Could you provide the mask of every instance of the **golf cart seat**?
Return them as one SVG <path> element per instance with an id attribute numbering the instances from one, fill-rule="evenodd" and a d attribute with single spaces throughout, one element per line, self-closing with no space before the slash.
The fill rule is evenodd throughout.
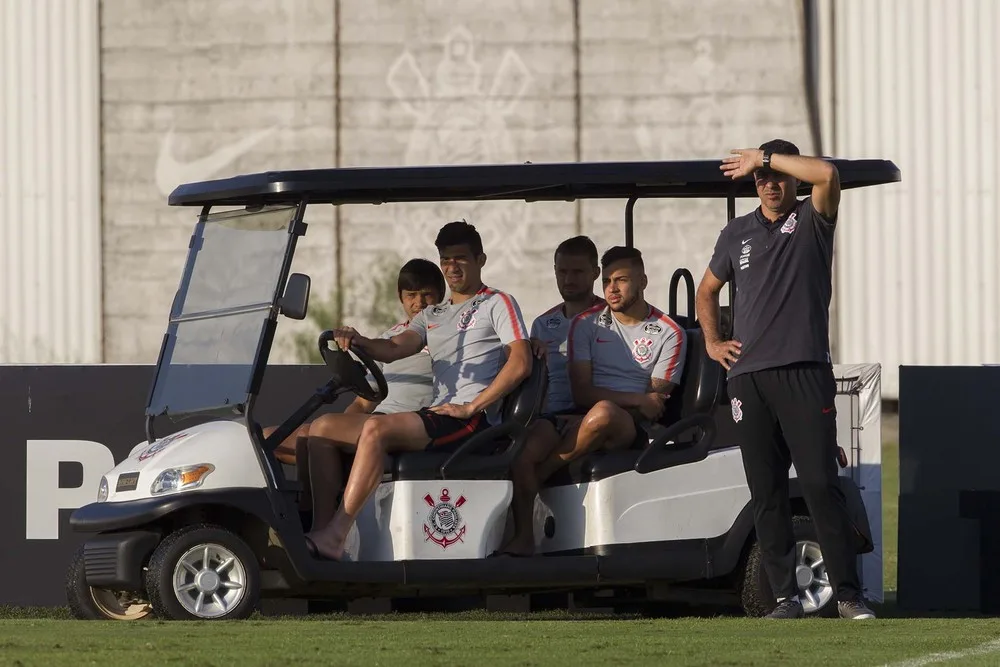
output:
<path id="1" fill-rule="evenodd" d="M 702 329 L 694 328 L 685 331 L 687 342 L 685 366 L 678 390 L 679 402 L 670 401 L 667 408 L 669 425 L 650 433 L 651 443 L 645 448 L 593 453 L 565 468 L 551 478 L 547 486 L 595 481 L 633 470 L 644 473 L 703 460 L 707 456 L 715 436 L 714 409 L 724 389 L 724 368 L 707 356 Z"/>
<path id="2" fill-rule="evenodd" d="M 389 469 L 394 480 L 471 479 L 504 479 L 508 477 L 510 465 L 523 447 L 526 428 L 540 414 L 547 389 L 547 371 L 545 363 L 533 358 L 531 375 L 504 399 L 501 412 L 502 422 L 488 428 L 455 448 L 445 447 L 438 450 L 392 454 Z"/>

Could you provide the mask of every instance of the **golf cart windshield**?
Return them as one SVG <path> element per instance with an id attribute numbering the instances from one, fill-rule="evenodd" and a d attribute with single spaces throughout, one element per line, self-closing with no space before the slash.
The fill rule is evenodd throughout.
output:
<path id="1" fill-rule="evenodd" d="M 204 214 L 195 228 L 179 288 L 175 298 L 147 410 L 147 416 L 170 415 L 241 408 L 247 400 L 256 360 L 281 281 L 281 276 L 291 236 L 289 232 L 297 207 L 271 207 L 253 213 L 242 210 Z"/>

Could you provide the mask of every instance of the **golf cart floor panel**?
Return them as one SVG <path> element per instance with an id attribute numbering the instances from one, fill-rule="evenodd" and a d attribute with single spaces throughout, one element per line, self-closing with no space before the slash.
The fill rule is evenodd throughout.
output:
<path id="1" fill-rule="evenodd" d="M 483 559 L 459 559 L 443 561 L 422 560 L 405 562 L 407 586 L 432 585 L 443 588 L 476 586 L 486 588 L 502 587 L 507 588 L 544 585 L 555 583 L 562 585 L 584 585 L 597 583 L 599 579 L 599 567 L 597 557 L 588 555 L 554 558 L 541 556 L 531 557 L 500 556 Z"/>
<path id="2" fill-rule="evenodd" d="M 312 559 L 303 573 L 308 582 L 339 583 L 347 585 L 369 585 L 430 586 L 444 588 L 469 587 L 473 588 L 518 587 L 556 583 L 564 585 L 596 583 L 599 579 L 598 557 L 591 555 L 555 557 L 540 556 L 531 558 L 504 556 L 481 559 L 448 559 L 372 562 L 341 562 Z"/>

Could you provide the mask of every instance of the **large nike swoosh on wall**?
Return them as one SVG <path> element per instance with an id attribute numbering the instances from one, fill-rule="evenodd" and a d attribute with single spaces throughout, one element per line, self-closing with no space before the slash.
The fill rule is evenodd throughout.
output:
<path id="1" fill-rule="evenodd" d="M 166 197 L 181 183 L 208 180 L 271 134 L 277 130 L 275 126 L 254 133 L 232 144 L 223 147 L 202 158 L 187 162 L 180 162 L 174 158 L 173 151 L 174 132 L 172 127 L 163 138 L 157 158 L 155 177 L 157 186 L 161 194 Z"/>

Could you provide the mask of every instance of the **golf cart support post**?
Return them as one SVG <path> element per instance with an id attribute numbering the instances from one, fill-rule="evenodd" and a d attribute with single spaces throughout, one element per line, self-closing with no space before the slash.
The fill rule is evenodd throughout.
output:
<path id="1" fill-rule="evenodd" d="M 676 314 L 676 287 L 681 278 L 688 284 L 688 314 L 682 325 L 689 335 L 688 363 L 680 389 L 681 423 L 703 431 L 699 440 L 681 441 L 684 430 L 668 429 L 670 440 L 654 440 L 647 449 L 605 457 L 583 466 L 584 478 L 559 481 L 546 502 L 559 510 L 545 521 L 545 538 L 557 537 L 540 559 L 487 559 L 466 555 L 494 538 L 470 533 L 444 557 L 413 557 L 413 545 L 359 562 L 326 562 L 311 557 L 306 549 L 301 522 L 288 495 L 291 487 L 273 454 L 274 448 L 322 406 L 351 388 L 322 387 L 265 440 L 252 410 L 266 368 L 279 314 L 304 314 L 305 303 L 291 303 L 292 294 L 308 294 L 308 277 L 289 273 L 297 238 L 305 233 L 304 214 L 307 206 L 447 201 L 573 201 L 579 199 L 625 199 L 625 245 L 634 246 L 634 207 L 640 198 L 725 198 L 728 219 L 735 217 L 735 198 L 756 196 L 751 178 L 733 181 L 722 173 L 718 160 L 683 161 L 348 168 L 266 172 L 178 186 L 169 197 L 169 205 L 202 208 L 161 351 L 146 410 L 148 445 L 155 446 L 155 417 L 212 416 L 245 423 L 260 470 L 260 484 L 179 491 L 166 497 L 93 503 L 77 510 L 70 521 L 77 530 L 102 533 L 85 546 L 86 579 L 90 586 L 134 585 L 147 559 L 159 568 L 173 557 L 171 538 L 183 541 L 185 524 L 164 520 L 209 501 L 213 507 L 196 516 L 240 516 L 241 523 L 265 528 L 263 542 L 247 538 L 261 564 L 280 580 L 271 594 L 313 596 L 425 590 L 515 590 L 594 586 L 599 584 L 636 585 L 659 580 L 698 580 L 731 573 L 745 554 L 753 523 L 748 501 L 742 500 L 720 525 L 697 526 L 698 536 L 655 539 L 640 533 L 650 522 L 621 515 L 618 525 L 592 527 L 588 517 L 607 505 L 607 497 L 622 494 L 639 507 L 631 475 L 646 478 L 645 485 L 686 484 L 677 467 L 693 463 L 731 489 L 741 484 L 742 466 L 730 451 L 708 457 L 714 427 L 710 422 L 724 383 L 722 371 L 707 357 L 693 309 L 693 278 L 688 270 L 679 268 L 671 279 L 671 315 Z M 493 428 L 511 443 L 502 455 L 482 456 L 471 477 L 443 472 L 457 456 L 432 451 L 394 455 L 391 472 L 397 500 L 427 485 L 427 505 L 448 504 L 444 478 L 453 491 L 462 483 L 477 484 L 477 503 L 506 508 L 510 491 L 505 468 L 523 444 L 524 429 L 538 414 L 539 387 L 544 387 L 544 366 L 535 363 L 532 377 L 504 402 L 504 422 Z M 228 216 L 237 231 L 240 224 L 261 224 L 276 246 L 267 250 L 275 282 L 266 282 L 269 293 L 227 309 L 221 303 L 199 313 L 183 313 L 196 256 L 207 239 L 205 229 Z M 231 313 L 258 312 L 265 321 L 253 332 L 255 351 L 245 350 L 234 376 L 242 382 L 206 402 L 177 409 L 186 397 L 162 389 L 172 372 L 194 373 L 183 360 L 171 365 L 176 327 L 197 318 L 228 317 Z M 835 160 L 843 190 L 900 181 L 899 169 L 885 160 Z M 859 491 L 849 479 L 841 478 L 858 526 L 861 549 L 871 547 Z M 238 424 L 227 420 L 201 432 L 219 448 L 229 447 Z M 427 512 L 422 502 L 393 509 L 393 519 Z M 146 587 L 165 587 L 167 580 L 149 570 Z M 577 520 L 586 523 L 578 529 L 597 541 L 573 543 Z M 98 571 L 97 560 L 115 554 L 115 569 Z M 236 219 L 266 214 L 273 217 L 261 221 Z M 149 550 L 161 536 L 164 542 L 149 556 Z M 808 194 L 810 186 L 802 183 L 800 194 Z M 504 519 L 490 515 L 491 526 Z M 218 375 L 230 369 L 219 364 Z M 184 447 L 171 444 L 173 454 Z"/>

